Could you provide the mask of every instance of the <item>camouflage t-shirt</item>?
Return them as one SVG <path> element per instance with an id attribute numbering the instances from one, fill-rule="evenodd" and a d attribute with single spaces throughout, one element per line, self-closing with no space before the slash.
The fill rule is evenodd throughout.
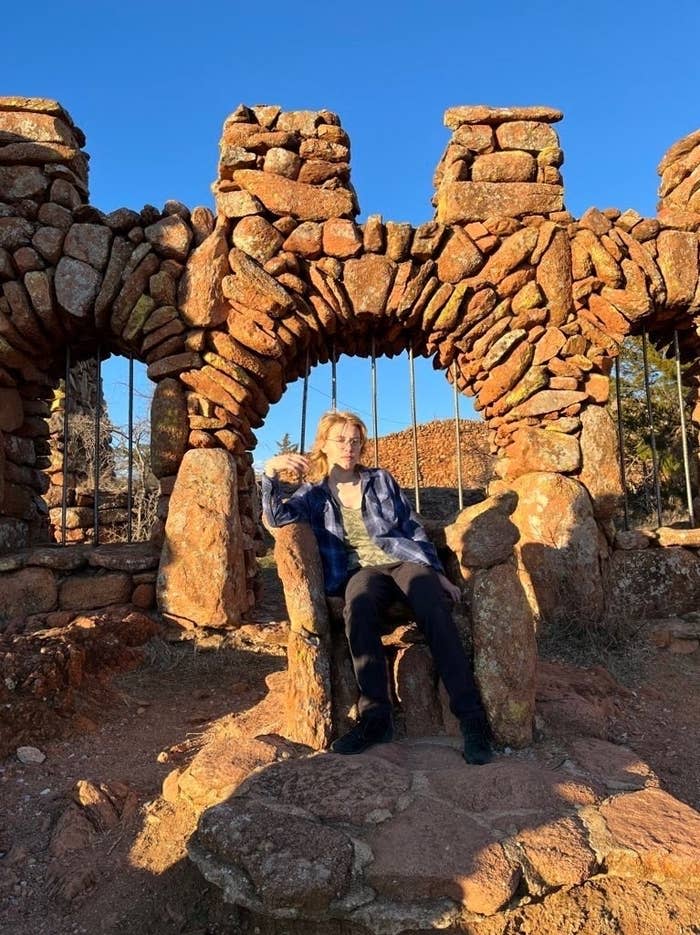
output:
<path id="1" fill-rule="evenodd" d="M 396 559 L 383 550 L 373 542 L 368 533 L 362 515 L 361 508 L 353 509 L 340 504 L 345 534 L 344 542 L 348 552 L 348 567 L 350 571 L 360 567 L 382 565 L 396 562 Z"/>

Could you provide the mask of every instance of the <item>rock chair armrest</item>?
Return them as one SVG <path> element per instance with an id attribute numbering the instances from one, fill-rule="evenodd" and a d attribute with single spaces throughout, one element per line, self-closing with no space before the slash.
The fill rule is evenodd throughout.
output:
<path id="1" fill-rule="evenodd" d="M 329 631 L 329 621 L 324 588 L 324 582 L 321 559 L 316 539 L 309 525 L 305 523 L 292 523 L 285 526 L 269 529 L 275 540 L 274 553 L 278 572 L 283 588 L 291 629 L 296 632 L 305 632 L 325 636 Z"/>

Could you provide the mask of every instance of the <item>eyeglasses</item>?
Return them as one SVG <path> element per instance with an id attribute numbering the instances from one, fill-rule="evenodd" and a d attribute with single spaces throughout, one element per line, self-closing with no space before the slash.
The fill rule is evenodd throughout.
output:
<path id="1" fill-rule="evenodd" d="M 353 448 L 357 448 L 361 447 L 362 442 L 361 438 L 349 438 L 339 437 L 335 438 L 331 437 L 327 437 L 327 441 L 331 442 L 339 446 L 349 446 Z"/>

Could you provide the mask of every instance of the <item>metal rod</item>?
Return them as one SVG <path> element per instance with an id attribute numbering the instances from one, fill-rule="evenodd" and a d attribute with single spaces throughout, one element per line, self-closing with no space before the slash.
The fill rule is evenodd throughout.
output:
<path id="1" fill-rule="evenodd" d="M 331 370 L 331 406 L 333 410 L 337 410 L 337 385 L 336 362 L 336 357 L 335 340 L 332 345 Z"/>
<path id="2" fill-rule="evenodd" d="M 371 345 L 371 383 L 372 405 L 371 409 L 372 413 L 373 438 L 374 448 L 374 466 L 378 467 L 379 460 L 378 453 L 378 422 L 377 391 L 377 373 L 375 343 L 375 338 L 372 334 Z"/>
<path id="3" fill-rule="evenodd" d="M 654 426 L 652 401 L 651 396 L 651 390 L 649 380 L 649 370 L 647 352 L 647 343 L 646 330 L 642 329 L 642 344 L 644 375 L 644 384 L 645 390 L 652 459 L 653 476 L 656 502 L 657 522 L 660 527 L 662 523 L 661 514 L 661 500 L 660 483 L 658 467 L 658 458 L 656 444 L 656 438 Z"/>
<path id="4" fill-rule="evenodd" d="M 615 377 L 616 399 L 617 422 L 618 438 L 620 473 L 623 492 L 624 526 L 624 530 L 629 530 L 629 516 L 628 493 L 626 479 L 625 454 L 624 447 L 624 434 L 620 386 L 620 366 L 619 356 L 615 358 Z"/>
<path id="5" fill-rule="evenodd" d="M 61 545 L 66 546 L 67 506 L 67 480 L 68 458 L 68 440 L 69 436 L 68 425 L 68 410 L 70 375 L 70 348 L 67 344 L 65 354 L 64 399 L 63 404 L 64 408 L 63 415 L 63 442 L 62 465 L 62 475 L 63 479 L 61 509 Z"/>
<path id="6" fill-rule="evenodd" d="M 413 348 L 409 346 L 409 375 L 413 446 L 413 459 L 415 502 L 416 513 L 420 513 L 420 496 L 419 473 L 418 447 L 417 434 L 416 403 L 414 365 Z"/>
<path id="7" fill-rule="evenodd" d="M 127 497 L 127 542 L 131 543 L 132 539 L 132 518 L 133 496 L 133 410 L 134 388 L 134 377 L 133 354 L 129 353 L 129 360 L 128 434 Z"/>
<path id="8" fill-rule="evenodd" d="M 98 343 L 96 354 L 96 396 L 94 422 L 94 435 L 95 439 L 94 452 L 94 492 L 93 515 L 93 542 L 95 546 L 99 545 L 99 492 L 100 470 L 100 425 L 102 394 L 101 389 L 101 361 L 100 346 Z"/>
<path id="9" fill-rule="evenodd" d="M 686 493 L 689 518 L 691 527 L 695 527 L 695 519 L 690 474 L 688 447 L 686 431 L 680 355 L 678 336 L 678 331 L 674 328 L 674 347 L 676 367 L 676 376 L 679 404 L 679 409 L 683 457 Z"/>
<path id="10" fill-rule="evenodd" d="M 306 425 L 308 398 L 309 359 L 309 350 L 307 346 L 306 352 L 305 365 L 302 393 L 302 405 L 301 416 L 300 435 L 299 452 L 303 453 L 305 449 L 305 443 Z"/>
<path id="11" fill-rule="evenodd" d="M 456 360 L 453 365 L 454 412 L 455 426 L 456 458 L 457 485 L 458 495 L 458 504 L 460 511 L 463 509 L 463 493 L 462 474 L 461 451 L 460 417 L 459 408 L 459 392 L 457 380 L 458 372 Z"/>

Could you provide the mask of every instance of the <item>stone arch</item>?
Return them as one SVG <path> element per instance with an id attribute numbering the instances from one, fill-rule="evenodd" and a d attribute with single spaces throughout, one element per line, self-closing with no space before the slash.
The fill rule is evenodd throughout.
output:
<path id="1" fill-rule="evenodd" d="M 456 375 L 460 391 L 473 394 L 491 432 L 501 475 L 509 485 L 536 473 L 564 475 L 588 489 L 601 519 L 615 496 L 615 478 L 601 478 L 600 463 L 614 461 L 612 437 L 603 417 L 610 367 L 623 337 L 644 325 L 657 343 L 667 343 L 672 328 L 679 327 L 682 358 L 696 360 L 700 210 L 695 193 L 700 134 L 694 133 L 671 148 L 662 161 L 661 204 L 656 218 L 641 218 L 635 211 L 591 210 L 577 220 L 565 210 L 560 169 L 563 157 L 554 125 L 562 114 L 550 108 L 456 107 L 445 113 L 451 136 L 435 175 L 435 218 L 416 228 L 376 217 L 357 225 L 358 203 L 350 181 L 349 140 L 336 115 L 328 111 L 283 112 L 276 106 L 239 107 L 224 124 L 215 194 L 217 213 L 169 201 L 162 212 L 148 205 L 138 212 L 123 208 L 106 215 L 88 203 L 84 137 L 59 103 L 32 98 L 0 99 L 0 198 L 4 207 L 0 219 L 0 380 L 5 401 L 4 431 L 22 431 L 32 408 L 44 399 L 66 342 L 79 354 L 94 352 L 95 345 L 147 361 L 149 377 L 158 384 L 153 407 L 164 497 L 171 491 L 179 463 L 188 448 L 223 448 L 235 458 L 246 531 L 247 576 L 253 578 L 255 509 L 250 451 L 269 407 L 305 368 L 338 353 L 367 354 L 372 335 L 379 355 L 410 347 Z"/>

